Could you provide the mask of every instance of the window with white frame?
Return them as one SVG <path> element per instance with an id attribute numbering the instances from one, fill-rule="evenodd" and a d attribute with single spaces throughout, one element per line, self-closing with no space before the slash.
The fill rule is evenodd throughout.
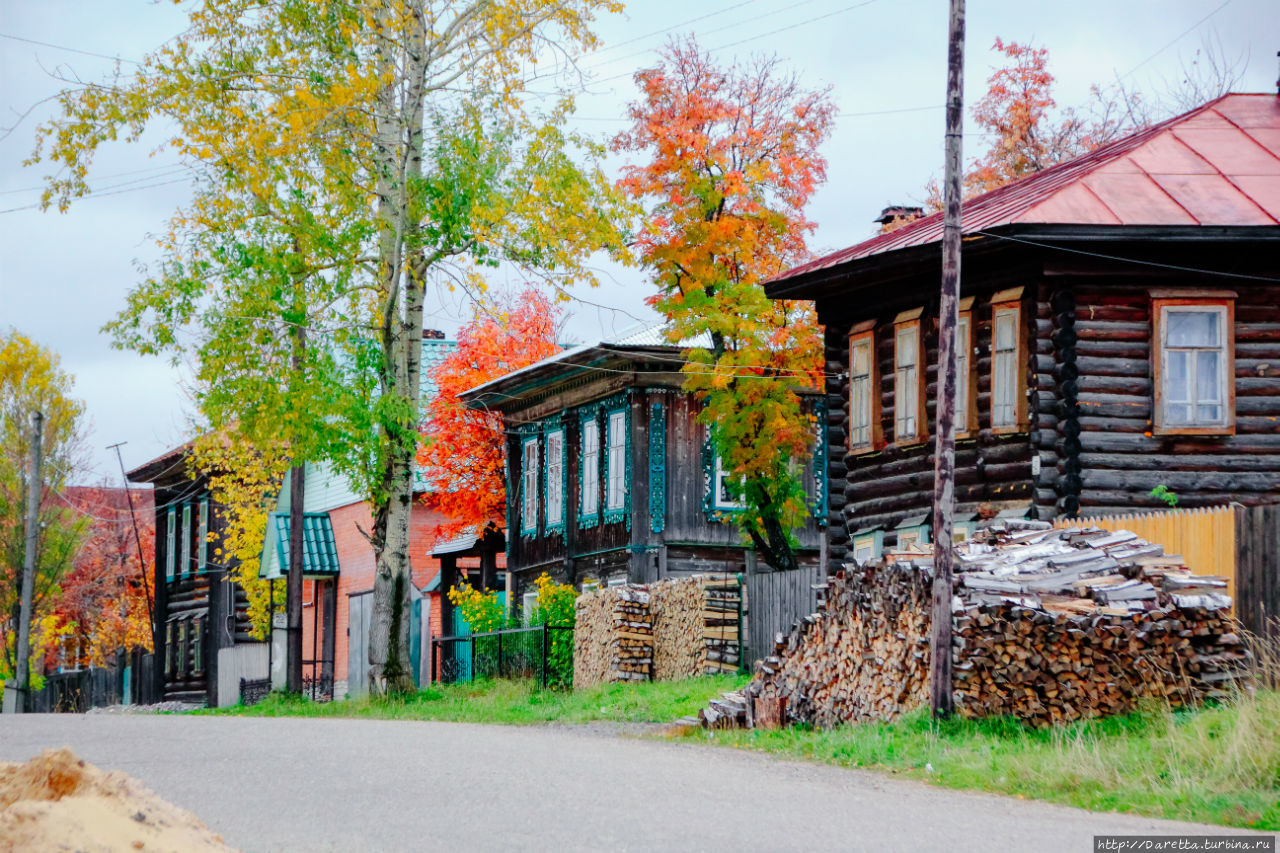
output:
<path id="1" fill-rule="evenodd" d="M 1156 300 L 1153 305 L 1157 323 L 1155 425 L 1160 432 L 1231 432 L 1234 422 L 1233 303 L 1229 301 Z"/>
<path id="2" fill-rule="evenodd" d="M 922 373 L 921 367 L 920 324 L 918 320 L 895 325 L 895 391 L 894 400 L 895 422 L 895 442 L 918 442 L 922 437 L 920 403 L 922 395 L 921 390 Z"/>
<path id="3" fill-rule="evenodd" d="M 869 449 L 874 446 L 875 393 L 874 332 L 869 331 L 850 338 L 850 405 L 849 409 L 850 435 L 850 450 Z"/>
<path id="4" fill-rule="evenodd" d="M 561 428 L 546 433 L 546 524 L 548 528 L 564 526 L 564 453 L 565 447 L 564 432 Z"/>
<path id="5" fill-rule="evenodd" d="M 522 597 L 522 608 L 521 613 L 522 623 L 526 626 L 532 625 L 536 616 L 538 592 L 525 592 Z"/>
<path id="6" fill-rule="evenodd" d="M 209 502 L 206 497 L 199 502 L 199 525 L 197 545 L 197 555 L 198 571 L 202 573 L 207 570 L 208 543 Z"/>
<path id="7" fill-rule="evenodd" d="M 539 470 L 538 465 L 538 441 L 536 437 L 525 439 L 521 444 L 521 532 L 526 533 L 534 533 L 537 529 L 537 503 Z"/>
<path id="8" fill-rule="evenodd" d="M 598 421 L 594 417 L 582 422 L 582 476 L 581 511 L 584 516 L 596 516 L 599 505 L 600 471 L 600 431 Z"/>
<path id="9" fill-rule="evenodd" d="M 712 485 L 713 490 L 713 508 L 721 510 L 734 510 L 743 508 L 742 500 L 734 498 L 730 485 L 732 480 L 731 472 L 725 469 L 722 459 L 717 453 L 714 462 L 714 473 Z"/>
<path id="10" fill-rule="evenodd" d="M 1019 342 L 1020 308 L 1017 304 L 996 305 L 993 310 L 993 338 L 991 424 L 993 429 L 1009 429 L 1018 427 L 1020 410 L 1019 375 Z"/>
<path id="11" fill-rule="evenodd" d="M 176 546 L 176 511 L 175 507 L 170 507 L 167 514 L 166 531 L 166 579 L 172 579 L 174 575 L 177 556 L 175 552 Z"/>
<path id="12" fill-rule="evenodd" d="M 626 419 L 624 411 L 616 411 L 608 413 L 607 426 L 608 454 L 608 477 L 605 506 L 606 510 L 620 510 L 624 508 L 627 490 L 626 477 Z"/>

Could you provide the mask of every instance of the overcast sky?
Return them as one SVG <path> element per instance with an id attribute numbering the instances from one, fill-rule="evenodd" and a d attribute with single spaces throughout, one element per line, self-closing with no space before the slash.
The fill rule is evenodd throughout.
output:
<path id="1" fill-rule="evenodd" d="M 171 154 L 150 154 L 165 137 L 158 131 L 139 144 L 104 149 L 90 180 L 96 193 L 64 214 L 34 210 L 45 167 L 23 168 L 38 122 L 52 115 L 51 105 L 38 103 L 61 89 L 58 75 L 94 80 L 111 70 L 110 56 L 136 60 L 183 29 L 187 5 L 141 0 L 0 0 L 0 126 L 15 126 L 0 142 L 0 327 L 12 326 L 59 353 L 92 420 L 88 438 L 95 468 L 81 480 L 120 476 L 108 444 L 124 441 L 124 463 L 130 468 L 191 437 L 192 406 L 183 388 L 183 371 L 157 359 L 114 350 L 99 329 L 120 309 L 127 292 L 139 282 L 138 266 L 156 259 L 153 237 L 188 196 L 188 186 Z M 856 243 L 874 233 L 871 221 L 886 204 L 920 200 L 925 182 L 941 173 L 947 5 L 943 0 L 633 0 L 624 15 L 607 18 L 598 27 L 604 47 L 581 62 L 596 80 L 578 100 L 577 128 L 603 138 L 622 130 L 624 105 L 636 94 L 630 75 L 654 61 L 655 49 L 673 34 L 693 33 L 722 60 L 759 51 L 778 53 L 813 87 L 831 85 L 840 115 L 828 146 L 829 179 L 809 210 L 819 227 L 811 246 L 820 253 Z M 969 2 L 965 102 L 979 98 L 996 59 L 990 48 L 995 37 L 1047 46 L 1059 105 L 1083 104 L 1092 85 L 1117 79 L 1154 93 L 1177 79 L 1207 38 L 1220 43 L 1231 60 L 1248 60 L 1238 91 L 1274 92 L 1280 43 L 1280 4 L 1272 0 L 1105 0 L 996 2 Z M 605 268 L 606 285 L 574 305 L 566 333 L 576 341 L 603 340 L 655 319 L 642 304 L 652 290 L 640 271 Z M 463 302 L 445 299 L 434 305 L 428 324 L 452 333 L 469 312 Z M 966 161 L 980 152 L 983 139 L 966 134 Z"/>

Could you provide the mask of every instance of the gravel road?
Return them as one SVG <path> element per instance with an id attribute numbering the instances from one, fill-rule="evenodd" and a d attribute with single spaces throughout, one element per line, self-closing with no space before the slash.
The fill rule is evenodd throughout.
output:
<path id="1" fill-rule="evenodd" d="M 478 850 L 989 851 L 1090 851 L 1093 834 L 1222 833 L 1221 829 L 1085 811 L 989 795 L 949 791 L 873 773 L 777 760 L 756 754 L 677 743 L 642 741 L 593 729 L 497 727 L 426 722 L 109 715 L 0 716 L 0 761 L 23 761 L 46 748 L 66 745 L 93 764 L 130 773 L 171 801 L 196 813 L 231 844 L 248 851 Z"/>

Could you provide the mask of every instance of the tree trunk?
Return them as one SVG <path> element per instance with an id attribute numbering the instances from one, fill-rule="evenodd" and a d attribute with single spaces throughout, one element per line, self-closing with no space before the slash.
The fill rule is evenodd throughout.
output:
<path id="1" fill-rule="evenodd" d="M 386 502 L 376 507 L 373 539 L 377 559 L 369 639 L 370 693 L 375 695 L 408 693 L 415 689 L 409 663 L 409 586 L 411 579 L 409 536 L 412 505 L 412 479 L 418 440 L 425 263 L 419 251 L 413 255 L 412 269 L 405 270 L 405 238 L 411 228 L 409 191 L 421 171 L 422 141 L 422 102 L 425 84 L 425 23 L 417 13 L 412 18 L 403 64 L 397 64 L 390 40 L 384 40 L 378 62 L 396 75 L 380 96 L 377 137 L 380 249 L 385 301 L 382 319 L 384 398 L 403 401 L 404 407 L 384 421 L 388 445 L 380 497 Z M 396 101 L 403 86 L 404 102 Z"/>

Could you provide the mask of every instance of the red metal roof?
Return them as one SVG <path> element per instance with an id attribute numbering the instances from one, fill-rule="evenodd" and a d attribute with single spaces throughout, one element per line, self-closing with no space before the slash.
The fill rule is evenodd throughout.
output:
<path id="1" fill-rule="evenodd" d="M 1081 156 L 964 202 L 962 209 L 962 232 L 969 233 L 1015 223 L 1102 225 L 1275 225 L 1280 222 L 1280 97 L 1270 94 L 1228 94 L 1189 112 L 1143 130 Z M 794 268 L 773 280 L 782 281 L 865 257 L 940 241 L 944 225 L 940 212 L 893 231 Z"/>

